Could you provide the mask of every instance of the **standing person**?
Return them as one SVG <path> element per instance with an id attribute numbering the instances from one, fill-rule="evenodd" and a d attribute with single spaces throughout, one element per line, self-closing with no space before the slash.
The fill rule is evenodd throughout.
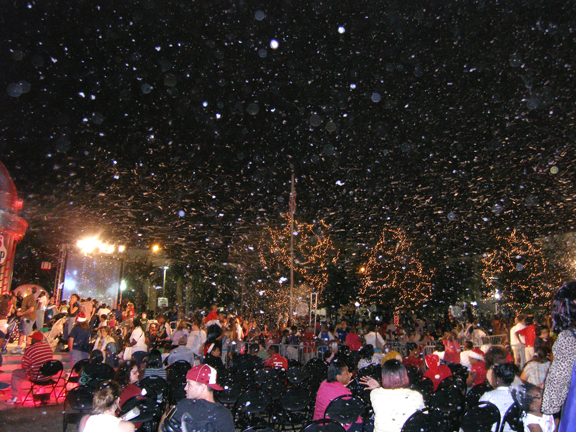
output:
<path id="1" fill-rule="evenodd" d="M 0 368 L 3 364 L 2 351 L 3 351 L 8 330 L 8 317 L 13 309 L 10 295 L 6 293 L 0 295 Z"/>
<path id="2" fill-rule="evenodd" d="M 45 291 L 41 291 L 36 301 L 36 326 L 38 331 L 42 331 L 44 324 L 44 318 L 46 310 L 48 303 L 48 299 Z"/>
<path id="3" fill-rule="evenodd" d="M 533 359 L 534 353 L 534 347 L 536 336 L 536 327 L 533 322 L 533 316 L 529 316 L 525 318 L 525 327 L 523 329 L 516 331 L 517 337 L 524 336 L 524 357 L 525 363 Z"/>
<path id="4" fill-rule="evenodd" d="M 43 334 L 39 332 L 35 332 L 31 338 L 31 345 L 25 351 L 21 363 L 21 368 L 13 371 L 11 379 L 11 398 L 5 402 L 9 404 L 14 404 L 19 401 L 22 384 L 27 380 L 36 379 L 41 366 L 48 361 L 53 360 L 53 354 L 52 350 L 48 344 L 44 342 L 44 338 Z M 51 378 L 46 379 L 48 382 Z"/>
<path id="5" fill-rule="evenodd" d="M 191 349 L 194 357 L 194 366 L 202 362 L 203 347 L 206 342 L 207 337 L 205 332 L 199 328 L 198 322 L 195 319 L 192 323 L 192 329 L 187 339 L 186 346 Z"/>
<path id="6" fill-rule="evenodd" d="M 371 324 L 366 327 L 367 332 L 364 337 L 365 345 L 372 345 L 373 349 L 380 350 L 384 347 L 385 343 L 383 338 L 379 332 L 377 332 L 372 324 Z"/>
<path id="7" fill-rule="evenodd" d="M 353 326 L 352 326 L 348 329 L 350 330 L 346 337 L 345 344 L 349 347 L 351 351 L 359 351 L 362 346 L 362 343 L 355 327 Z"/>
<path id="8" fill-rule="evenodd" d="M 518 315 L 516 319 L 516 324 L 510 330 L 510 343 L 514 354 L 514 358 L 515 364 L 519 367 L 520 371 L 523 368 L 526 361 L 524 348 L 525 343 L 524 336 L 518 334 L 518 332 L 526 327 L 524 323 L 525 317 L 522 315 Z"/>
<path id="9" fill-rule="evenodd" d="M 76 363 L 81 360 L 89 358 L 89 344 L 91 335 L 91 331 L 87 321 L 87 318 L 84 312 L 80 312 L 76 318 L 76 322 L 69 335 L 68 340 L 68 344 L 71 370 Z"/>
<path id="10" fill-rule="evenodd" d="M 139 318 L 133 318 L 133 329 L 129 339 L 129 344 L 132 348 L 131 355 L 135 360 L 139 368 L 141 362 L 146 356 L 148 351 L 148 347 L 146 342 L 146 338 L 141 322 Z"/>
<path id="11" fill-rule="evenodd" d="M 188 430 L 212 431 L 225 432 L 234 432 L 235 429 L 232 415 L 229 410 L 215 401 L 213 391 L 221 391 L 222 387 L 217 384 L 217 371 L 213 368 L 207 365 L 199 365 L 192 368 L 186 375 L 186 398 L 182 400 L 176 405 L 169 421 L 174 423 L 178 429 L 183 421 L 186 425 Z M 162 418 L 160 424 L 159 431 L 164 430 L 163 426 L 167 417 L 165 413 Z"/>
<path id="12" fill-rule="evenodd" d="M 135 426 L 132 422 L 124 421 L 120 418 L 116 417 L 116 412 L 119 411 L 121 388 L 115 381 L 106 381 L 99 385 L 94 394 L 92 405 L 92 414 L 84 416 L 79 423 L 78 432 L 99 432 L 103 431 L 110 432 L 134 432 Z"/>
<path id="13" fill-rule="evenodd" d="M 556 293 L 552 305 L 552 331 L 559 335 L 552 349 L 553 353 L 553 361 L 550 367 L 546 378 L 542 406 L 542 414 L 556 414 L 565 406 L 558 432 L 566 432 L 573 429 L 574 424 L 576 424 L 576 371 L 575 367 L 576 353 L 576 281 L 571 281 L 563 284 Z"/>
<path id="14" fill-rule="evenodd" d="M 92 300 L 89 296 L 86 300 L 82 301 L 81 306 L 82 311 L 85 313 L 88 322 L 90 322 L 92 318 L 94 311 L 93 307 Z"/>
<path id="15" fill-rule="evenodd" d="M 335 333 L 335 338 L 339 340 L 340 344 L 344 344 L 348 333 L 348 330 L 347 321 L 342 319 L 340 324 L 336 326 Z"/>
<path id="16" fill-rule="evenodd" d="M 326 409 L 332 400 L 340 396 L 347 395 L 351 395 L 351 391 L 347 387 L 350 382 L 351 376 L 347 365 L 343 362 L 334 360 L 329 366 L 327 373 L 327 379 L 321 383 L 316 396 L 313 420 L 318 420 L 324 418 Z M 356 422 L 347 429 L 349 432 L 362 431 L 362 421 L 359 417 Z"/>
<path id="17" fill-rule="evenodd" d="M 66 323 L 64 327 L 64 333 L 63 335 L 64 339 L 68 339 L 69 334 L 75 324 L 77 315 L 80 313 L 80 307 L 79 298 L 78 294 L 73 293 L 70 298 L 70 302 L 68 306 L 68 313 Z"/>
<path id="18" fill-rule="evenodd" d="M 110 335 L 110 330 L 108 326 L 103 326 L 98 329 L 98 336 L 95 341 L 93 348 L 95 350 L 100 350 L 103 354 L 105 359 L 105 363 L 113 367 L 115 366 L 115 356 L 117 352 L 117 348 L 115 339 Z"/>
<path id="19" fill-rule="evenodd" d="M 33 294 L 31 293 L 23 297 L 22 306 L 17 310 L 16 315 L 20 317 L 19 328 L 20 333 L 19 335 L 17 347 L 11 351 L 11 354 L 22 354 L 28 345 L 29 344 L 29 340 L 28 336 L 32 335 L 33 325 L 36 319 L 36 300 Z M 24 340 L 24 347 L 22 347 L 22 343 Z"/>
<path id="20" fill-rule="evenodd" d="M 443 344 L 445 348 L 444 356 L 443 360 L 447 363 L 456 364 L 460 364 L 460 355 L 461 349 L 459 344 L 456 339 L 457 339 L 457 335 L 453 332 L 446 332 L 443 340 Z"/>
<path id="21" fill-rule="evenodd" d="M 361 384 L 365 385 L 367 390 L 371 390 L 370 397 L 374 413 L 374 432 L 400 432 L 405 422 L 414 412 L 424 409 L 424 401 L 422 395 L 416 391 L 409 389 L 409 379 L 404 365 L 397 360 L 389 360 L 383 364 L 382 371 L 382 386 L 378 381 L 371 377 L 364 377 L 360 379 Z"/>

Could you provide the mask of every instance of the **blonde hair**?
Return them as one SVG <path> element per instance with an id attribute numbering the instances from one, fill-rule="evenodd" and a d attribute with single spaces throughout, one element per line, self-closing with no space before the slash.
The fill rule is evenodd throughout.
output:
<path id="1" fill-rule="evenodd" d="M 93 408 L 92 410 L 93 414 L 100 414 L 109 410 L 114 404 L 116 400 L 120 397 L 121 391 L 120 385 L 114 381 L 108 380 L 99 385 L 93 396 Z"/>

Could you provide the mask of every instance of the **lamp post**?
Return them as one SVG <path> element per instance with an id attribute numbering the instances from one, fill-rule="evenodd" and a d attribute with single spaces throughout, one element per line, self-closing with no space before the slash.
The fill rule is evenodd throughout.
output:
<path id="1" fill-rule="evenodd" d="M 165 299 L 165 288 L 166 276 L 166 272 L 169 267 L 168 266 L 164 266 L 163 269 L 163 283 L 162 290 L 163 288 L 162 295 Z"/>

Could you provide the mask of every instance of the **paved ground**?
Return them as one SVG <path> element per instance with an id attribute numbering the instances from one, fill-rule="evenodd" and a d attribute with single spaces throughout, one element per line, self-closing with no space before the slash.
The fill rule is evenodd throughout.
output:
<path id="1" fill-rule="evenodd" d="M 50 405 L 45 406 L 33 407 L 31 403 L 27 403 L 24 407 L 6 404 L 5 401 L 10 398 L 10 391 L 0 392 L 0 431 L 13 432 L 62 432 L 63 407 L 62 403 L 55 405 L 53 399 Z M 0 374 L 3 382 L 9 382 L 11 371 L 18 365 L 12 365 L 5 361 L 5 365 L 1 368 L 4 372 Z M 66 432 L 76 432 L 75 425 L 69 425 Z M 9 351 L 16 346 L 11 343 L 8 348 Z"/>
<path id="2" fill-rule="evenodd" d="M 57 406 L 51 404 L 50 406 L 34 408 L 35 407 L 20 407 L 0 410 L 0 430 L 12 432 L 57 432 L 62 431 L 62 420 L 63 416 L 62 409 L 62 405 Z M 67 432 L 75 432 L 76 428 L 73 424 L 67 428 Z M 7 404 L 0 402 L 1 406 Z"/>

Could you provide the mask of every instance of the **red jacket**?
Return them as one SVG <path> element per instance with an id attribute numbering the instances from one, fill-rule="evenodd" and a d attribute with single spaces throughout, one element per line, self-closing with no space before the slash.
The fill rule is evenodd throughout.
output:
<path id="1" fill-rule="evenodd" d="M 264 361 L 264 364 L 265 368 L 272 368 L 288 370 L 288 363 L 287 359 L 279 354 L 275 354 L 270 357 Z"/>

